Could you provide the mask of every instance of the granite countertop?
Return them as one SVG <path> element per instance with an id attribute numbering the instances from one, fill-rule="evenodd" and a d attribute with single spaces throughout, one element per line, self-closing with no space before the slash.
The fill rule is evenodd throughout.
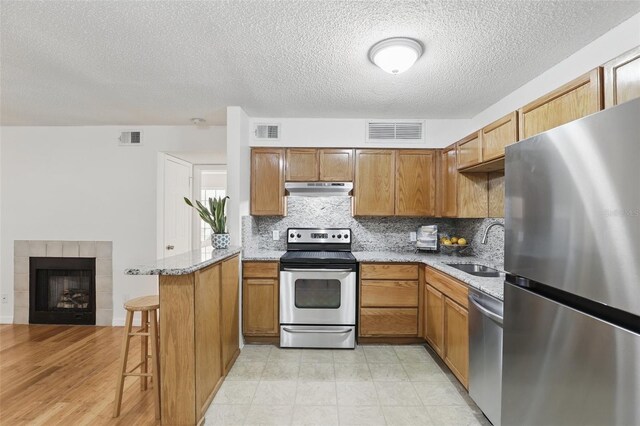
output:
<path id="1" fill-rule="evenodd" d="M 386 251 L 361 251 L 352 253 L 358 262 L 397 262 L 420 263 L 425 264 L 443 272 L 485 293 L 502 300 L 504 291 L 504 277 L 480 277 L 471 275 L 447 265 L 447 263 L 477 263 L 492 267 L 499 270 L 503 269 L 503 265 L 473 256 L 450 256 L 441 254 Z M 277 261 L 286 252 L 282 251 L 252 250 L 243 252 L 243 260 L 268 261 Z"/>
<path id="2" fill-rule="evenodd" d="M 211 246 L 177 255 L 159 259 L 154 264 L 135 266 L 127 269 L 123 272 L 128 275 L 186 275 L 240 253 L 242 249 L 240 246 L 231 246 L 226 249 L 213 249 Z"/>

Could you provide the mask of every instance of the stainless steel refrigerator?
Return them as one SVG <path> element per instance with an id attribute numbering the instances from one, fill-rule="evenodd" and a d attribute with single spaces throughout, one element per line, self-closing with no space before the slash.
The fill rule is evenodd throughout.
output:
<path id="1" fill-rule="evenodd" d="M 502 425 L 640 425 L 640 98 L 561 126 L 508 147 L 506 151 L 506 169 L 505 268 L 508 273 L 505 286 L 502 398 Z"/>

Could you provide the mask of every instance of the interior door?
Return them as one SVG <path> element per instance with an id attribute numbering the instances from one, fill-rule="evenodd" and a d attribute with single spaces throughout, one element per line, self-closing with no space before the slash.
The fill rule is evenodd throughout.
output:
<path id="1" fill-rule="evenodd" d="M 191 207 L 187 206 L 183 199 L 185 197 L 191 198 L 191 188 L 192 168 L 191 164 L 170 156 L 165 156 L 164 162 L 163 197 L 164 220 L 163 231 L 163 244 L 164 256 L 170 256 L 186 252 L 191 250 Z"/>

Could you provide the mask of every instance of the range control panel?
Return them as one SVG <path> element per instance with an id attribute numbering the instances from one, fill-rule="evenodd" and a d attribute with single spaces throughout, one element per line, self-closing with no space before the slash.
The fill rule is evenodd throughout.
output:
<path id="1" fill-rule="evenodd" d="M 287 232 L 287 243 L 304 243 L 308 244 L 313 243 L 351 243 L 351 230 L 348 228 L 289 228 Z"/>

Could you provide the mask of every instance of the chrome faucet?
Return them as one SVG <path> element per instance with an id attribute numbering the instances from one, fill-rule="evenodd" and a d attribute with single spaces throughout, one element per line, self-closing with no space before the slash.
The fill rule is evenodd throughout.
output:
<path id="1" fill-rule="evenodd" d="M 504 224 L 496 221 L 496 222 L 491 223 L 486 229 L 484 233 L 484 235 L 481 242 L 482 244 L 486 244 L 487 242 L 488 233 L 491 228 L 495 226 L 502 226 L 504 229 Z"/>

